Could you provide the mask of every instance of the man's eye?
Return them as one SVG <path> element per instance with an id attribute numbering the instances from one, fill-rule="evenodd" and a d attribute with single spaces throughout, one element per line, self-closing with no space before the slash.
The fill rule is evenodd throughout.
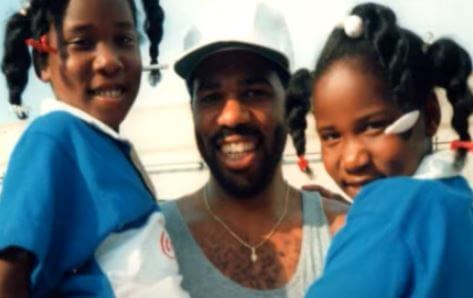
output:
<path id="1" fill-rule="evenodd" d="M 208 94 L 201 96 L 198 97 L 197 102 L 201 104 L 206 105 L 217 103 L 221 98 L 221 96 L 220 95 L 216 93 L 211 93 L 213 94 Z"/>
<path id="2" fill-rule="evenodd" d="M 270 95 L 268 91 L 257 89 L 252 89 L 244 92 L 243 93 L 243 98 L 247 99 L 251 99 L 255 100 L 264 99 L 270 98 Z"/>

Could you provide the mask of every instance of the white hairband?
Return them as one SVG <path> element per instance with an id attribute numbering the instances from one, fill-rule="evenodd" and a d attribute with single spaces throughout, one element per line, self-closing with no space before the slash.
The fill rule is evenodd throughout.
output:
<path id="1" fill-rule="evenodd" d="M 351 15 L 347 17 L 346 17 L 343 22 L 338 26 L 342 28 L 343 28 L 346 35 L 351 38 L 358 38 L 362 36 L 363 34 L 363 21 L 361 17 L 357 15 Z"/>
<path id="2" fill-rule="evenodd" d="M 144 65 L 142 66 L 142 70 L 143 72 L 147 71 L 160 70 L 165 70 L 169 68 L 169 65 L 167 64 L 152 64 L 150 65 Z"/>
<path id="3" fill-rule="evenodd" d="M 21 105 L 11 104 L 11 109 L 15 114 L 18 118 L 23 119 L 27 118 L 29 114 L 29 108 Z"/>
<path id="4" fill-rule="evenodd" d="M 19 10 L 19 14 L 21 14 L 23 16 L 27 16 L 28 12 L 31 7 L 31 6 L 30 2 L 27 2 L 23 4 L 21 9 Z"/>
<path id="5" fill-rule="evenodd" d="M 393 123 L 387 127 L 384 131 L 385 134 L 401 134 L 408 131 L 409 130 L 415 125 L 420 115 L 420 114 L 419 110 L 415 110 L 404 114 Z"/>

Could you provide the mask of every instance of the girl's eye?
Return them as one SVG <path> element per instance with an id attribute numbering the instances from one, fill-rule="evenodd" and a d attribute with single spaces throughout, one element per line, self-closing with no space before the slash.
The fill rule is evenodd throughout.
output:
<path id="1" fill-rule="evenodd" d="M 119 45 L 128 46 L 134 46 L 136 43 L 136 38 L 132 37 L 134 36 L 126 35 L 122 35 L 117 38 L 117 42 Z"/>
<path id="2" fill-rule="evenodd" d="M 322 132 L 324 133 L 320 133 L 320 138 L 322 142 L 327 143 L 334 142 L 340 139 L 340 134 L 335 132 Z"/>
<path id="3" fill-rule="evenodd" d="M 367 123 L 364 130 L 367 132 L 373 133 L 376 132 L 384 131 L 387 125 L 387 122 L 385 121 L 372 121 Z"/>
<path id="4" fill-rule="evenodd" d="M 66 43 L 76 49 L 83 50 L 85 50 L 93 48 L 94 43 L 92 39 L 82 38 L 76 38 L 78 39 L 74 39 L 71 41 Z"/>

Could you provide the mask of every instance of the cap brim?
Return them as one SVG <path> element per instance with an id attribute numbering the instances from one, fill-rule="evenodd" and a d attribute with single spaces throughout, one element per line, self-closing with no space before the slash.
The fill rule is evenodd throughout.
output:
<path id="1" fill-rule="evenodd" d="M 273 63 L 285 73 L 289 74 L 289 62 L 286 56 L 279 52 L 259 45 L 238 41 L 219 41 L 195 48 L 191 49 L 176 61 L 174 68 L 177 74 L 186 80 L 188 80 L 193 73 L 204 60 L 217 53 L 229 51 L 237 51 L 242 50 L 254 53 L 264 58 Z"/>

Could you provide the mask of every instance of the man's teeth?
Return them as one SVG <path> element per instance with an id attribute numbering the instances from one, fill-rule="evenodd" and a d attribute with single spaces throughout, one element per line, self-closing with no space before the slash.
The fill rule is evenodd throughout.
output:
<path id="1" fill-rule="evenodd" d="M 241 142 L 239 143 L 230 143 L 222 145 L 221 149 L 223 153 L 228 154 L 240 154 L 246 152 L 251 151 L 255 149 L 255 145 L 252 143 L 247 143 Z"/>
<path id="2" fill-rule="evenodd" d="M 123 95 L 123 90 L 121 89 L 112 89 L 108 90 L 98 90 L 95 92 L 97 96 L 105 97 L 110 98 L 118 98 Z"/>

